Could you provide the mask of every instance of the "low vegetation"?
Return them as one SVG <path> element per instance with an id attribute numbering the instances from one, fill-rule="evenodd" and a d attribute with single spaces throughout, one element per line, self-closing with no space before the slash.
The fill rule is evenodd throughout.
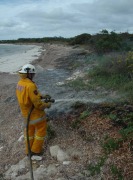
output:
<path id="1" fill-rule="evenodd" d="M 94 64 L 92 68 L 89 68 L 88 72 L 85 72 L 86 74 L 84 78 L 81 78 L 81 77 L 69 82 L 68 85 L 78 91 L 81 90 L 94 90 L 98 87 L 102 89 L 105 88 L 103 89 L 111 91 L 115 91 L 118 93 L 117 94 L 121 95 L 121 101 L 127 101 L 131 103 L 133 102 L 133 51 L 129 51 L 127 52 L 111 53 L 100 55 L 96 55 L 92 58 L 93 57 L 89 55 L 86 59 L 86 66 L 90 67 L 89 66 L 89 64 Z"/>
<path id="2" fill-rule="evenodd" d="M 103 129 L 103 132 L 108 134 L 104 137 L 100 137 L 101 141 L 101 145 L 103 152 L 100 156 L 95 163 L 91 162 L 88 164 L 87 168 L 91 176 L 95 176 L 103 173 L 105 167 L 108 168 L 108 173 L 112 178 L 122 180 L 126 179 L 130 179 L 132 176 L 132 167 L 133 139 L 133 51 L 121 51 L 117 52 L 115 51 L 107 53 L 99 54 L 96 53 L 95 56 L 89 55 L 85 60 L 87 66 L 94 64 L 92 68 L 88 70 L 85 77 L 81 78 L 71 81 L 68 85 L 75 89 L 76 91 L 87 90 L 94 90 L 98 87 L 108 92 L 113 91 L 117 92 L 121 98 L 120 98 L 113 104 L 109 103 L 100 105 L 94 111 L 91 109 L 93 117 L 95 115 L 95 111 L 101 112 L 96 118 L 100 117 L 102 120 L 101 124 L 103 124 L 104 128 L 111 123 L 111 126 L 114 127 L 113 133 L 110 133 L 110 127 L 106 133 Z M 92 127 L 91 117 L 89 113 L 88 113 L 88 117 L 83 120 L 79 118 L 72 122 L 72 127 L 77 128 L 80 132 L 80 128 L 82 125 L 82 132 L 86 133 L 83 127 L 88 124 Z M 89 133 L 88 137 L 84 138 L 84 140 L 94 141 L 95 138 L 88 129 Z M 85 108 L 81 114 L 85 114 L 89 111 Z M 106 119 L 110 119 L 106 125 L 105 121 Z M 98 122 L 94 125 L 98 127 Z M 110 164 L 106 163 L 110 160 Z M 92 128 L 94 132 L 95 131 L 93 126 Z M 93 138 L 90 138 L 91 135 Z"/>
<path id="3" fill-rule="evenodd" d="M 132 94 L 133 86 L 133 51 L 129 51 L 129 52 L 117 54 L 102 55 L 98 60 L 97 58 L 97 66 L 90 71 L 88 73 L 88 77 L 92 79 L 91 82 L 92 84 L 93 82 L 94 86 L 99 86 L 104 87 L 109 90 L 109 89 L 118 91 L 118 93 L 121 93 L 121 98 L 122 96 L 123 100 L 127 100 L 131 102 L 133 102 L 133 92 Z"/>
<path id="4" fill-rule="evenodd" d="M 98 143 L 102 149 L 98 151 L 96 150 L 97 154 L 95 154 L 93 158 L 86 164 L 86 168 L 88 172 L 87 176 L 83 173 L 89 179 L 92 175 L 96 179 L 100 177 L 104 179 L 117 179 L 122 180 L 126 179 L 131 179 L 133 174 L 132 170 L 133 166 L 132 164 L 133 142 L 133 120 L 132 122 L 133 114 L 133 106 L 126 105 L 122 104 L 103 103 L 99 104 L 95 104 L 83 105 L 77 102 L 73 107 L 78 111 L 74 118 L 70 118 L 70 123 L 72 128 L 77 131 L 86 143 L 95 144 L 96 149 Z"/>
<path id="5" fill-rule="evenodd" d="M 83 66 L 88 66 L 88 71 L 85 71 L 85 76 L 82 78 L 78 78 L 69 82 L 68 85 L 73 88 L 77 91 L 87 90 L 91 90 L 95 91 L 97 88 L 102 91 L 103 90 L 107 92 L 116 92 L 120 98 L 113 103 L 105 103 L 97 105 L 97 107 L 90 107 L 92 108 L 85 107 L 75 119 L 71 123 L 72 128 L 78 130 L 82 138 L 87 142 L 96 142 L 94 132 L 98 135 L 98 131 L 102 130 L 102 133 L 99 132 L 99 136 L 100 142 L 102 148 L 102 152 L 100 156 L 96 159 L 95 163 L 91 162 L 87 165 L 87 169 L 89 173 L 88 177 L 92 176 L 96 177 L 96 175 L 100 174 L 102 175 L 105 169 L 107 174 L 111 176 L 112 179 L 117 179 L 122 180 L 127 179 L 131 179 L 132 175 L 132 171 L 133 137 L 133 49 L 132 36 L 127 33 L 119 34 L 114 33 L 116 32 L 109 32 L 104 29 L 101 33 L 94 36 L 90 36 L 86 42 L 92 44 L 94 49 L 93 54 L 88 54 L 83 63 Z M 79 44 L 79 42 L 82 44 L 79 40 L 82 36 L 78 36 L 71 42 L 74 44 Z M 104 136 L 101 135 L 103 132 Z M 100 128 L 98 128 L 100 124 Z"/>

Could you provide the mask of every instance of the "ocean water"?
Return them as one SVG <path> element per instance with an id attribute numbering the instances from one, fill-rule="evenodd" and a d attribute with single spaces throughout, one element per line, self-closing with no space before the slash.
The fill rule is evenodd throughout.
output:
<path id="1" fill-rule="evenodd" d="M 35 47 L 31 45 L 20 45 L 6 44 L 0 44 L 0 58 L 7 56 L 11 56 L 9 55 L 24 53 L 25 51 L 25 53 L 29 50 L 30 50 Z"/>
<path id="2" fill-rule="evenodd" d="M 13 73 L 17 72 L 24 64 L 30 63 L 34 60 L 40 55 L 42 50 L 41 51 L 41 46 L 31 45 L 23 45 L 5 44 L 0 44 L 0 72 L 4 72 Z"/>

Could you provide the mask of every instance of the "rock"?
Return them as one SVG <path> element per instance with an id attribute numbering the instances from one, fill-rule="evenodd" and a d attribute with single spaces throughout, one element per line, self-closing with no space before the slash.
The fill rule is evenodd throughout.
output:
<path id="1" fill-rule="evenodd" d="M 59 148 L 57 156 L 57 160 L 61 162 L 68 160 L 69 160 L 69 157 L 67 153 L 60 149 Z"/>
<path id="2" fill-rule="evenodd" d="M 31 180 L 30 174 L 29 171 L 26 175 L 22 175 L 17 177 L 14 179 L 11 180 Z"/>
<path id="3" fill-rule="evenodd" d="M 58 145 L 54 145 L 56 146 L 51 146 L 50 149 L 50 153 L 52 157 L 57 158 L 58 161 L 62 162 L 69 159 L 69 158 L 68 154 L 61 149 Z"/>
<path id="4" fill-rule="evenodd" d="M 56 174 L 57 173 L 57 169 L 55 164 L 50 164 L 47 169 L 47 174 L 48 176 L 52 176 Z"/>
<path id="5" fill-rule="evenodd" d="M 48 178 L 46 174 L 46 170 L 48 170 L 43 166 L 45 165 L 41 165 L 39 168 L 38 167 L 36 171 L 33 171 L 33 175 L 35 180 L 41 180 L 48 179 Z M 13 180 L 31 180 L 30 173 L 29 171 L 27 174 L 20 176 Z"/>
<path id="6" fill-rule="evenodd" d="M 27 166 L 28 168 L 28 164 L 27 161 L 28 163 L 27 158 L 26 156 L 25 158 L 21 160 L 18 164 L 14 165 L 11 166 L 10 169 L 7 170 L 5 174 L 5 178 L 8 179 L 15 179 L 19 174 L 23 174 L 26 170 Z"/>
<path id="7" fill-rule="evenodd" d="M 52 157 L 57 158 L 58 150 L 61 148 L 57 145 L 53 146 L 51 146 L 50 149 L 50 153 Z"/>
<path id="8" fill-rule="evenodd" d="M 41 175 L 46 174 L 47 169 L 46 169 L 44 165 L 40 165 L 40 167 L 36 169 L 38 170 L 34 171 L 36 172 L 34 173 L 39 175 L 40 174 Z"/>
<path id="9" fill-rule="evenodd" d="M 4 147 L 2 146 L 1 146 L 0 149 L 1 152 Z"/>
<path id="10" fill-rule="evenodd" d="M 55 164 L 50 164 L 47 168 L 43 165 L 40 165 L 34 172 L 33 170 L 33 175 L 35 180 L 39 180 L 50 179 L 50 176 L 55 176 L 57 172 L 57 168 L 56 168 Z M 30 172 L 27 173 L 27 174 L 20 176 L 17 177 L 11 180 L 28 180 L 32 179 L 30 177 Z"/>
<path id="11" fill-rule="evenodd" d="M 67 152 L 72 159 L 75 160 L 80 159 L 82 156 L 82 152 L 78 150 L 75 148 L 71 148 L 67 150 Z"/>
<path id="12" fill-rule="evenodd" d="M 72 161 L 63 161 L 63 165 L 69 165 L 71 162 Z"/>
<path id="13" fill-rule="evenodd" d="M 24 139 L 24 135 L 21 135 L 19 139 L 18 138 L 18 142 L 22 142 Z"/>

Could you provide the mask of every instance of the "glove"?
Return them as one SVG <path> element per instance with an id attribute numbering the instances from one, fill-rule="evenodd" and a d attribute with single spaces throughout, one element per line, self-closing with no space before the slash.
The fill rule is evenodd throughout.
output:
<path id="1" fill-rule="evenodd" d="M 41 98 L 44 99 L 51 99 L 51 96 L 47 94 L 46 95 L 42 95 Z"/>
<path id="2" fill-rule="evenodd" d="M 51 102 L 47 102 L 49 103 L 46 103 L 46 107 L 49 108 L 51 107 Z"/>

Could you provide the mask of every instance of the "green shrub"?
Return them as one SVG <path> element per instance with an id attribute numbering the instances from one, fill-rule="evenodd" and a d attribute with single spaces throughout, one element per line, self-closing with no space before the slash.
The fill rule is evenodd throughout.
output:
<path id="1" fill-rule="evenodd" d="M 89 164 L 87 169 L 89 170 L 91 175 L 93 176 L 100 173 L 101 169 L 101 168 L 104 164 L 106 160 L 106 157 L 101 157 L 98 163 L 94 165 L 90 164 L 92 163 Z"/>
<path id="2" fill-rule="evenodd" d="M 113 31 L 109 33 L 107 30 L 103 30 L 102 30 L 100 35 L 99 33 L 99 37 L 95 45 L 96 49 L 98 52 L 102 52 L 102 53 L 104 52 L 117 51 L 121 49 L 122 45 L 122 41 L 119 35 L 114 32 Z"/>
<path id="3" fill-rule="evenodd" d="M 55 132 L 49 124 L 47 127 L 47 133 L 48 139 L 52 139 L 56 137 L 56 133 Z"/>
<path id="4" fill-rule="evenodd" d="M 126 62 L 126 67 L 127 67 L 130 78 L 133 79 L 133 51 L 129 51 L 127 55 Z"/>
<path id="5" fill-rule="evenodd" d="M 87 111 L 83 111 L 77 119 L 73 121 L 71 125 L 73 129 L 74 128 L 79 128 L 83 120 L 87 118 L 91 113 L 90 111 L 86 110 Z"/>
<path id="6" fill-rule="evenodd" d="M 68 86 L 78 91 L 78 90 L 82 90 L 86 89 L 86 85 L 84 81 L 80 78 L 77 78 L 77 79 L 70 81 L 67 83 Z"/>
<path id="7" fill-rule="evenodd" d="M 118 169 L 115 165 L 111 165 L 111 169 L 110 167 L 112 174 L 116 177 L 117 177 L 118 180 L 124 180 L 124 178 L 123 178 L 121 170 Z"/>
<path id="8" fill-rule="evenodd" d="M 84 33 L 80 35 L 74 37 L 70 42 L 71 45 L 82 44 L 80 45 L 84 44 L 87 44 L 89 41 L 91 37 L 91 35 L 86 33 Z"/>
<path id="9" fill-rule="evenodd" d="M 105 153 L 109 154 L 110 153 L 115 150 L 119 148 L 120 144 L 120 141 L 121 143 L 122 139 L 116 139 L 110 138 L 106 140 L 107 141 L 103 143 L 102 146 L 105 151 Z"/>
<path id="10" fill-rule="evenodd" d="M 120 130 L 120 135 L 121 133 L 122 137 L 124 140 L 128 138 L 132 138 L 133 140 L 133 126 L 130 126 L 125 129 Z"/>
<path id="11" fill-rule="evenodd" d="M 77 129 L 80 127 L 81 121 L 80 119 L 77 119 L 73 121 L 71 125 L 72 128 Z"/>
<path id="12" fill-rule="evenodd" d="M 123 93 L 123 98 L 126 102 L 127 99 L 130 103 L 133 103 L 133 81 L 131 80 L 132 81 L 128 81 L 124 83 L 123 84 L 123 88 L 121 89 L 121 93 Z"/>
<path id="13" fill-rule="evenodd" d="M 132 82 L 133 76 L 133 52 L 131 51 L 127 53 L 123 53 L 115 54 L 117 53 L 112 53 L 108 55 L 101 56 L 98 58 L 97 59 L 97 66 L 96 66 L 88 73 L 88 77 L 92 79 L 92 85 L 94 82 L 94 84 L 105 87 L 105 88 L 110 89 L 120 90 L 121 93 L 127 95 L 124 97 L 128 97 L 128 99 L 133 99 L 133 80 Z"/>
<path id="14" fill-rule="evenodd" d="M 118 54 L 114 53 L 110 53 L 112 54 L 101 56 L 101 58 L 97 60 L 99 60 L 99 67 L 101 70 L 103 72 L 109 75 L 109 76 L 115 74 L 126 74 L 128 71 L 127 67 L 126 54 L 124 53 Z"/>
<path id="15" fill-rule="evenodd" d="M 85 111 L 84 111 L 81 113 L 79 118 L 82 119 L 84 119 L 88 117 L 91 113 L 91 112 L 87 110 Z"/>

